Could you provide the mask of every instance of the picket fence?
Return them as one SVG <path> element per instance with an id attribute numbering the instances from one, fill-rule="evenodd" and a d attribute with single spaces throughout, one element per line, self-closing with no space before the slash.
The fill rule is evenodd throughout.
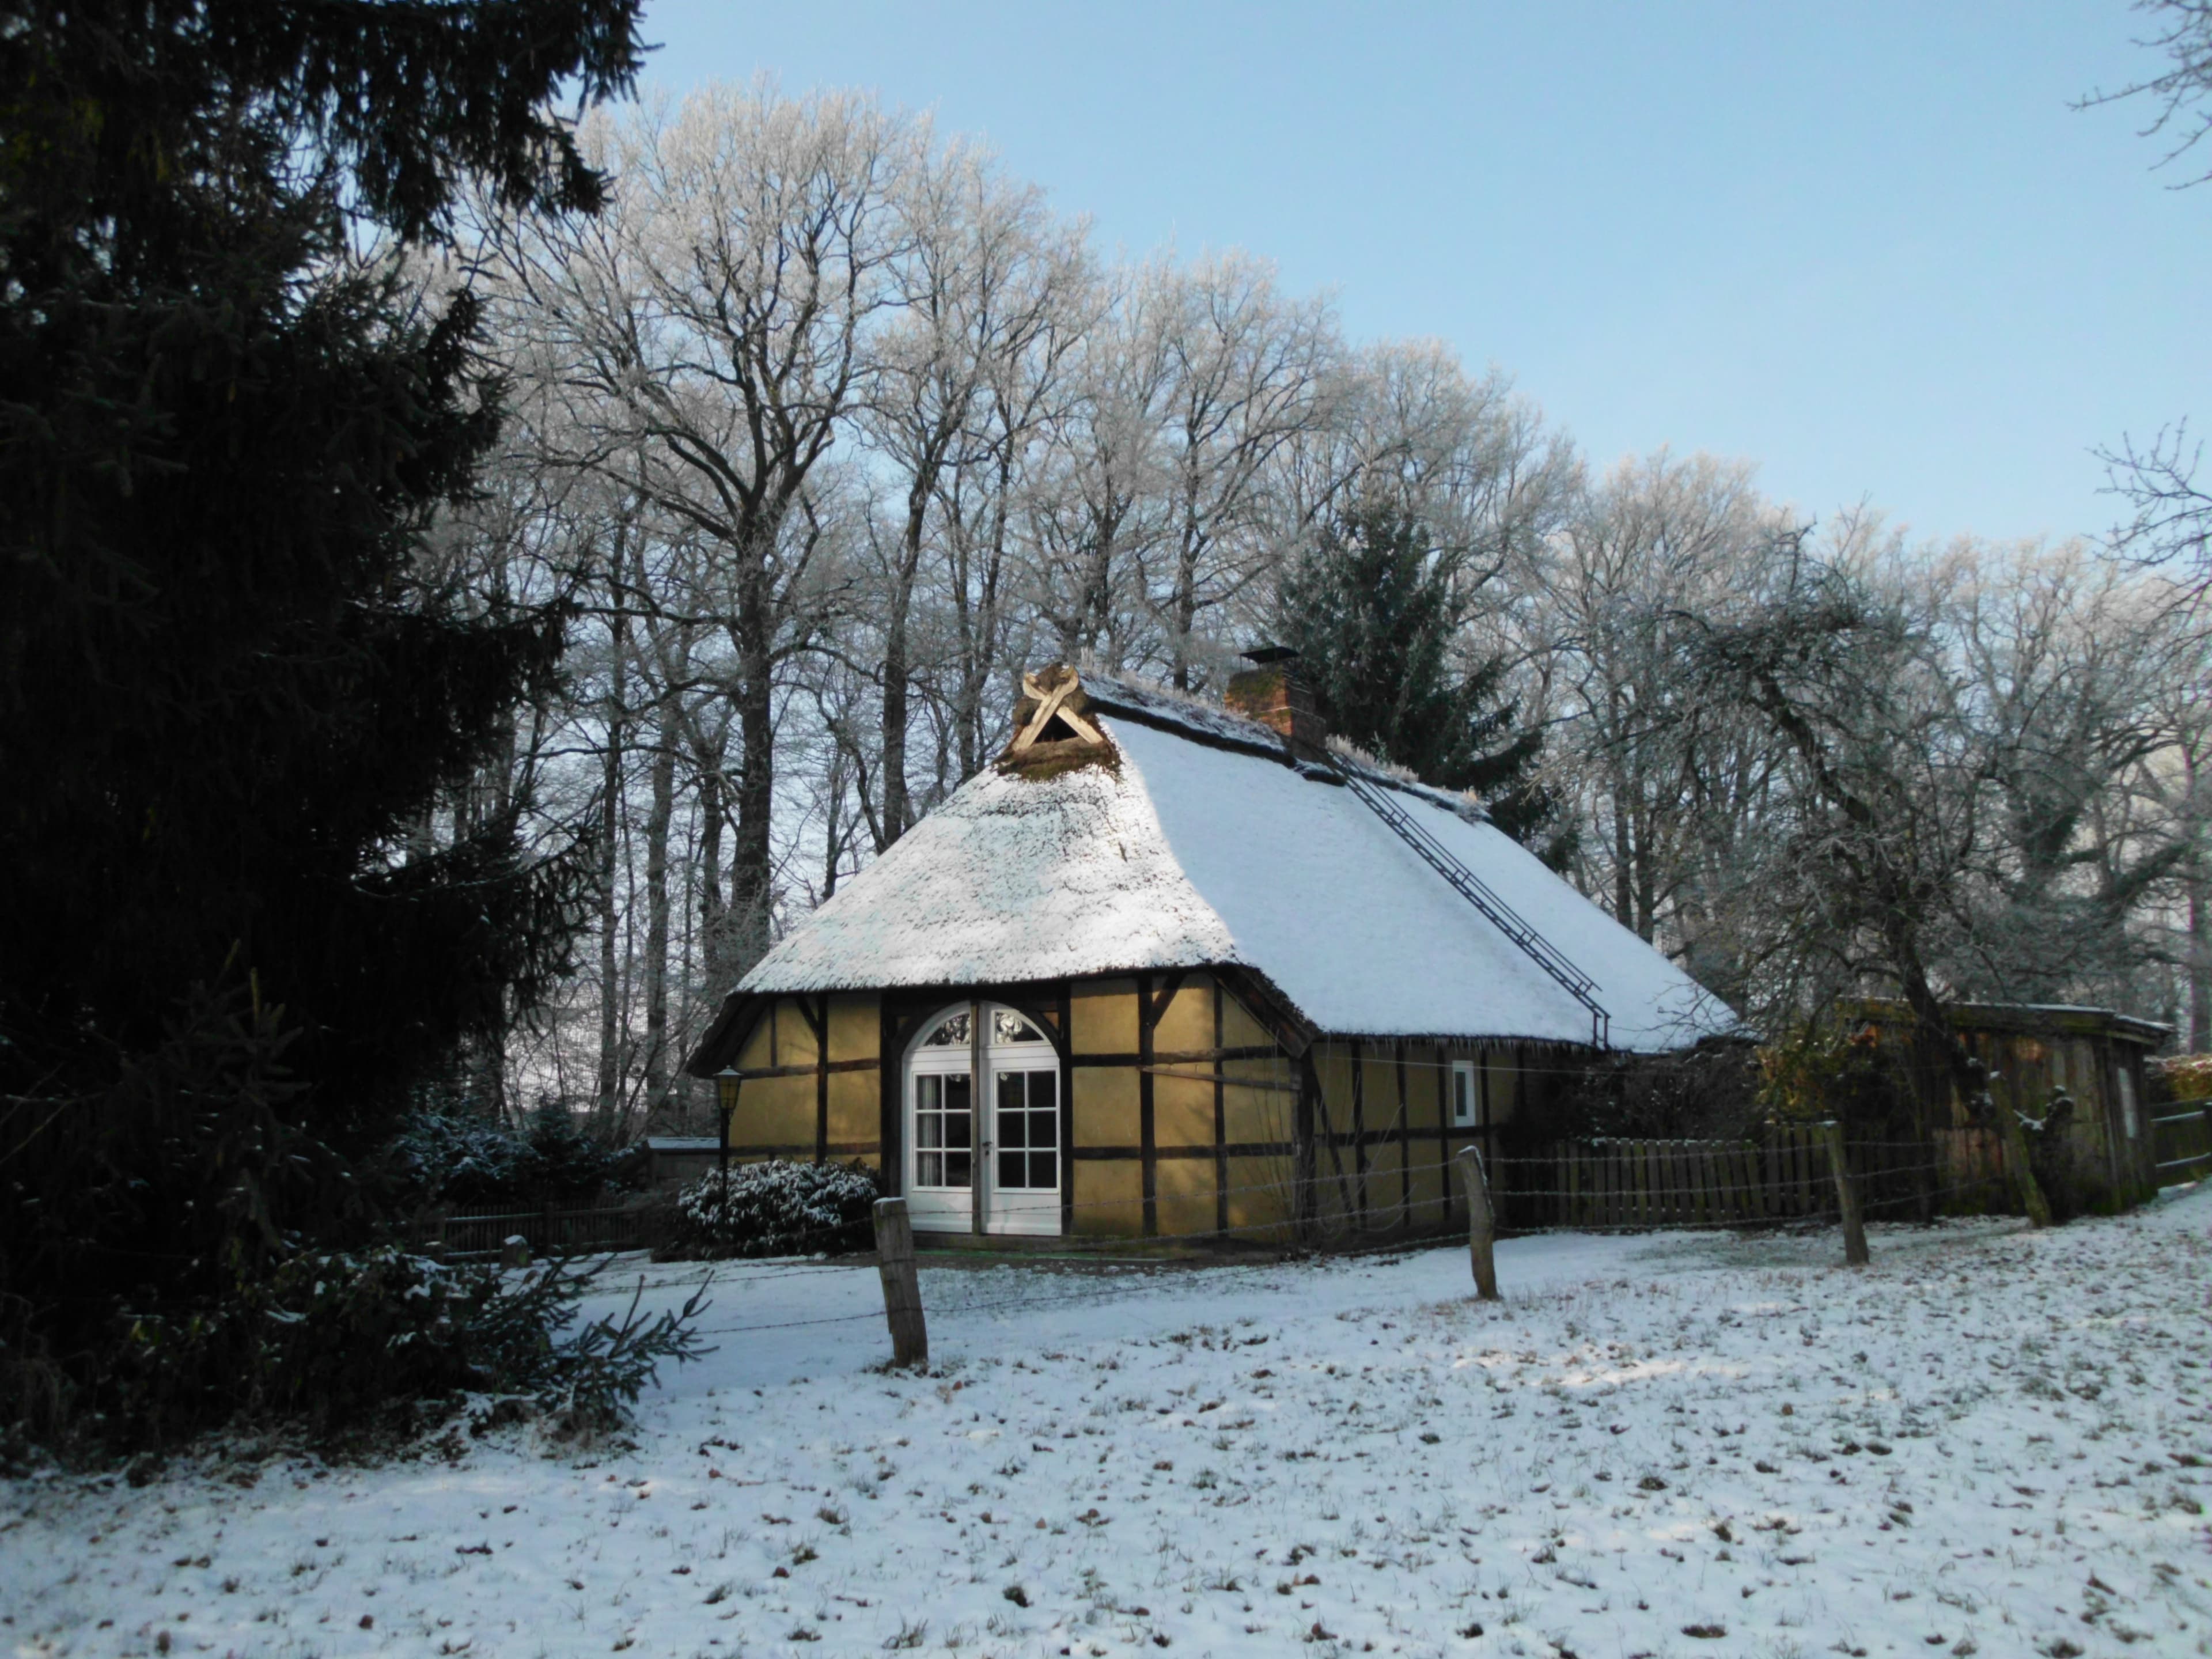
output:
<path id="1" fill-rule="evenodd" d="M 650 1244 L 651 1207 L 635 1194 L 623 1194 L 587 1203 L 547 1202 L 525 1207 L 512 1202 L 442 1206 L 416 1218 L 412 1238 L 416 1249 L 453 1260 L 496 1256 L 510 1237 L 526 1240 L 533 1257 L 593 1254 L 641 1249 Z"/>
<path id="2" fill-rule="evenodd" d="M 1747 1224 L 1834 1217 L 1838 1201 L 1823 1127 L 1811 1125 L 1776 1125 L 1757 1140 L 1606 1139 L 1559 1144 L 1541 1155 L 1500 1159 L 1493 1179 L 1504 1224 L 1511 1227 L 1619 1228 Z M 1861 1140 L 1847 1145 L 1847 1164 L 1858 1182 L 1862 1206 L 1869 1216 L 1902 1217 L 1919 1210 L 1938 1167 L 1936 1150 L 1919 1143 Z"/>

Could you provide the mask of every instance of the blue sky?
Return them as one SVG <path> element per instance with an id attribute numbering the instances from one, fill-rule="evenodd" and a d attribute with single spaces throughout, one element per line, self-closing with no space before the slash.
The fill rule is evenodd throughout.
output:
<path id="1" fill-rule="evenodd" d="M 659 0 L 647 12 L 652 82 L 678 91 L 699 80 L 776 73 L 787 87 L 860 86 L 991 141 L 1064 212 L 1091 214 L 1105 248 L 1242 246 L 1274 259 L 1292 290 L 1331 289 L 1354 337 L 1434 335 L 1507 372 L 1599 465 L 1665 445 L 1754 459 L 1767 492 L 1819 515 L 1869 498 L 1920 537 L 2093 533 L 2116 516 L 2092 449 L 2191 413 L 2212 425 L 2212 186 L 2176 191 L 2130 106 L 2075 112 L 2068 100 L 2154 68 L 2121 0 L 1704 3 L 890 4 L 868 0 L 784 7 Z"/>

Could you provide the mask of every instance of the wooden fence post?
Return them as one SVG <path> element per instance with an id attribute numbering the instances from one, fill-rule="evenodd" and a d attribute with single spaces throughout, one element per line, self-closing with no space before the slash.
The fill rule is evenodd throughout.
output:
<path id="1" fill-rule="evenodd" d="M 1493 1257 L 1494 1226 L 1489 1190 L 1480 1150 L 1469 1145 L 1456 1155 L 1468 1196 L 1471 1263 L 1479 1299 L 1493 1302 L 1499 1299 Z"/>
<path id="2" fill-rule="evenodd" d="M 904 1198 L 879 1199 L 873 1206 L 874 1231 L 888 1326 L 892 1341 L 894 1366 L 927 1368 L 928 1355 L 925 1315 L 920 1293 L 913 1233 Z"/>
<path id="3" fill-rule="evenodd" d="M 1842 1124 L 1831 1121 L 1822 1125 L 1831 1170 L 1836 1187 L 1844 1242 L 1845 1259 L 1847 1265 L 1867 1265 L 1869 1258 L 1857 1189 L 1847 1164 Z"/>

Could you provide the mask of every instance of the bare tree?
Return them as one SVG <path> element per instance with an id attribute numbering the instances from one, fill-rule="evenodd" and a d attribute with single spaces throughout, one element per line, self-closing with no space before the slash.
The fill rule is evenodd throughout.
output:
<path id="1" fill-rule="evenodd" d="M 878 852 L 903 834 L 917 816 L 909 786 L 908 754 L 914 692 L 913 609 L 932 532 L 945 513 L 945 483 L 988 462 L 1007 442 L 992 392 L 1010 360 L 1019 360 L 1050 322 L 1066 258 L 1036 188 L 1006 182 L 990 155 L 969 144 L 955 144 L 920 164 L 903 196 L 907 250 L 898 266 L 902 314 L 879 343 L 878 372 L 860 424 L 889 470 L 894 496 L 892 523 L 878 538 L 879 591 L 874 597 L 881 653 L 880 809 L 873 825 Z"/>
<path id="2" fill-rule="evenodd" d="M 1275 458 L 1291 441 L 1328 417 L 1340 350 L 1333 319 L 1322 301 L 1291 302 L 1277 293 L 1272 265 L 1233 252 L 1206 258 L 1189 268 L 1153 266 L 1145 274 L 1155 291 L 1170 379 L 1164 412 L 1170 521 L 1164 539 L 1164 576 L 1146 582 L 1158 595 L 1169 678 L 1178 689 L 1190 688 L 1200 617 L 1236 599 L 1272 568 L 1270 492 Z"/>
<path id="3" fill-rule="evenodd" d="M 1029 582 L 1028 599 L 1050 629 L 1064 657 L 1094 656 L 1113 666 L 1144 662 L 1154 653 L 1143 580 L 1147 555 L 1164 528 L 1165 425 L 1172 378 L 1163 285 L 1152 271 L 1117 271 L 1066 365 L 1067 395 L 1055 401 L 1041 455 L 1019 499 Z"/>
<path id="4" fill-rule="evenodd" d="M 1751 466 L 1700 455 L 1678 461 L 1665 453 L 1622 463 L 1586 494 L 1539 564 L 1543 696 L 1553 724 L 1554 774 L 1572 793 L 1585 834 L 1577 847 L 1579 874 L 1624 925 L 1726 981 L 1738 977 L 1737 954 L 1717 936 L 1726 905 L 1713 887 L 1740 860 L 1747 815 L 1757 811 L 1771 765 L 1771 740 L 1746 720 L 1739 705 L 1698 697 L 1696 686 L 1673 671 L 1685 629 L 1758 562 L 1790 521 L 1755 491 Z"/>
<path id="5" fill-rule="evenodd" d="M 702 88 L 675 107 L 593 122 L 583 136 L 595 159 L 622 180 L 610 213 L 589 225 L 495 222 L 483 258 L 507 301 L 508 325 L 526 337 L 525 364 L 567 397 L 570 463 L 619 470 L 657 507 L 702 539 L 696 589 L 665 603 L 720 628 L 729 647 L 720 690 L 733 707 L 738 747 L 726 908 L 733 970 L 766 948 L 771 902 L 776 686 L 781 665 L 811 645 L 832 609 L 822 555 L 830 517 L 817 488 L 821 465 L 873 384 L 881 323 L 898 301 L 894 267 L 908 245 L 900 197 L 929 137 L 926 125 L 848 94 L 786 100 L 767 86 Z"/>
<path id="6" fill-rule="evenodd" d="M 1964 542 L 1936 562 L 1952 597 L 1954 643 L 1962 672 L 1966 717 L 1984 753 L 1993 798 L 1981 882 L 1961 933 L 1965 957 L 1953 970 L 1962 993 L 2016 1000 L 2049 1000 L 2126 981 L 2138 950 L 2129 927 L 2155 889 L 2170 881 L 2189 856 L 2189 836 L 2179 819 L 2130 809 L 2140 769 L 2173 741 L 2159 696 L 2179 661 L 2170 597 L 2165 587 L 2076 544 L 1993 548 Z"/>
<path id="7" fill-rule="evenodd" d="M 2150 32 L 2136 41 L 2136 46 L 2162 53 L 2168 65 L 2160 73 L 2111 90 L 2099 90 L 2080 101 L 2081 108 L 2139 98 L 2151 102 L 2157 111 L 2143 131 L 2143 137 L 2161 138 L 2166 147 L 2159 166 L 2166 166 L 2190 156 L 2212 131 L 2212 0 L 2136 0 L 2134 9 L 2154 20 Z M 2191 185 L 2212 180 L 2212 166 L 2184 182 Z"/>

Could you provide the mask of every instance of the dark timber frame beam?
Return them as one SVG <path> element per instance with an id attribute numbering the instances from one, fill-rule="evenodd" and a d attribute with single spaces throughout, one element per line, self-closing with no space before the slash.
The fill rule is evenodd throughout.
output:
<path id="1" fill-rule="evenodd" d="M 811 1072 L 816 1082 L 816 1125 L 812 1161 L 818 1164 L 829 1160 L 829 995 L 823 993 L 811 1000 L 805 996 L 795 996 L 791 999 L 813 1037 L 816 1048 L 815 1062 L 809 1067 L 787 1069 Z"/>
<path id="2" fill-rule="evenodd" d="M 1142 1231 L 1144 1237 L 1158 1236 L 1158 1147 L 1156 1121 L 1154 1031 L 1183 982 L 1186 975 L 1177 971 L 1166 976 L 1163 988 L 1154 994 L 1155 976 L 1146 972 L 1138 975 L 1139 1133 L 1141 1152 Z"/>

